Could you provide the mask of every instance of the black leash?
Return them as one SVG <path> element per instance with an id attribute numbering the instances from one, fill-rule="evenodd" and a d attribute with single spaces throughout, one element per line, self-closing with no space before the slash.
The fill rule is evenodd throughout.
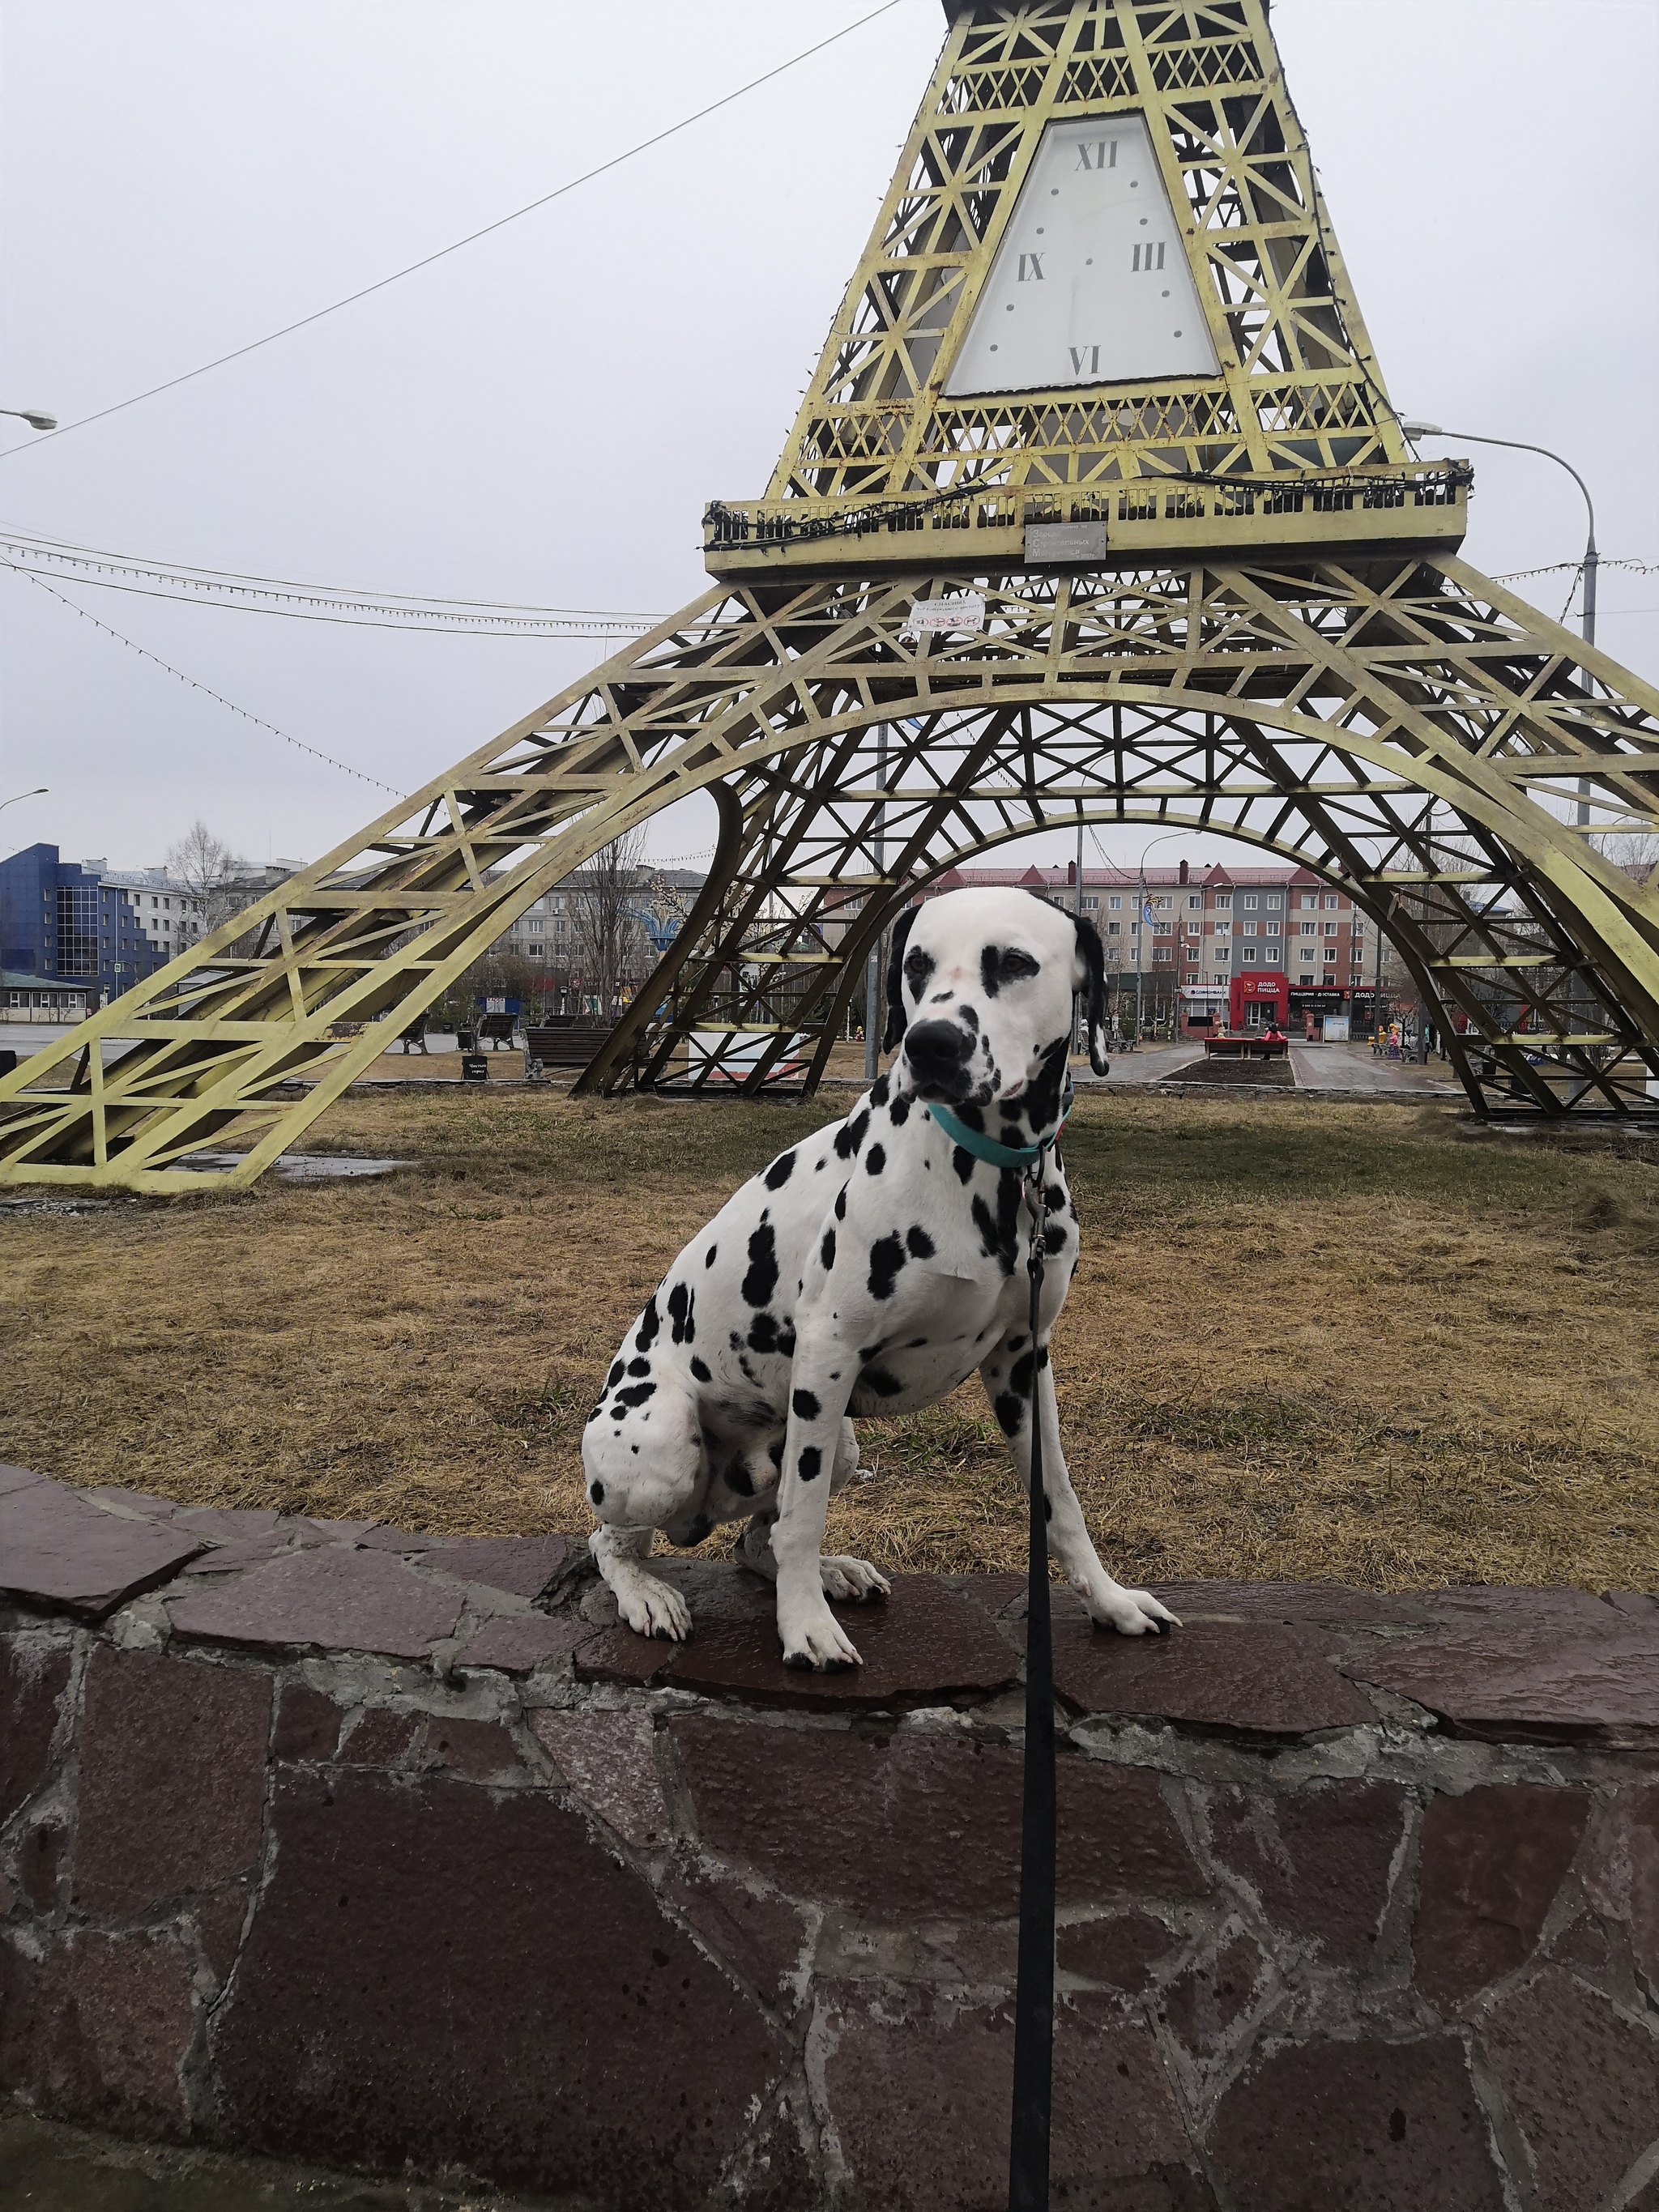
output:
<path id="1" fill-rule="evenodd" d="M 1040 1411 L 1039 1301 L 1043 1280 L 1047 1146 L 1027 1177 L 1033 1224 L 1028 1271 L 1030 1279 L 1031 1430 L 1024 1797 L 1009 2194 L 1009 2212 L 1049 2212 L 1049 2163 L 1054 1971 L 1056 1790 L 1050 1592 Z"/>

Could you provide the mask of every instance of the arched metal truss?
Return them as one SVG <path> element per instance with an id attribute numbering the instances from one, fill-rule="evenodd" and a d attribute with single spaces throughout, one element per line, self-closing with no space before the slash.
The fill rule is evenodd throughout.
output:
<path id="1" fill-rule="evenodd" d="M 715 793 L 723 830 L 705 896 L 650 983 L 581 1080 L 587 1088 L 767 1081 L 787 1056 L 817 1080 L 871 944 L 915 886 L 952 862 L 1036 830 L 1084 823 L 1190 826 L 1292 856 L 1343 886 L 1401 949 L 1425 1000 L 1468 1018 L 1453 1052 L 1471 1097 L 1551 1115 L 1643 1111 L 1659 1069 L 1659 887 L 1637 883 L 1599 845 L 1659 823 L 1659 695 L 1460 562 L 1393 559 L 999 576 L 906 574 L 754 581 L 710 593 L 0 1083 L 0 1179 L 200 1189 L 203 1177 L 176 1164 L 241 1115 L 261 1117 L 266 1133 L 226 1182 L 248 1182 L 384 1049 L 385 1027 L 412 1020 L 550 884 L 620 833 L 698 789 Z M 969 585 L 987 602 L 983 629 L 915 638 L 907 633 L 913 603 Z M 115 1036 L 139 1041 L 106 1070 L 97 1046 Z M 259 933 L 253 958 L 227 957 L 250 928 Z M 885 728 L 886 780 L 876 783 L 877 729 Z M 686 1063 L 691 1031 L 710 1048 Z"/>

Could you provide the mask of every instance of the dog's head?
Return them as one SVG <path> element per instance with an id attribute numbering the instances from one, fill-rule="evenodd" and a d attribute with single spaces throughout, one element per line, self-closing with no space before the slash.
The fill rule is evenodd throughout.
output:
<path id="1" fill-rule="evenodd" d="M 889 969 L 886 1049 L 902 1042 L 910 1081 L 922 1098 L 985 1108 L 998 1101 L 1013 1108 L 1048 1072 L 1056 1099 L 1070 1042 L 1073 997 L 1082 997 L 1091 1066 L 1105 1074 L 1103 956 L 1097 928 L 1017 888 L 956 890 L 906 912 L 895 929 Z"/>

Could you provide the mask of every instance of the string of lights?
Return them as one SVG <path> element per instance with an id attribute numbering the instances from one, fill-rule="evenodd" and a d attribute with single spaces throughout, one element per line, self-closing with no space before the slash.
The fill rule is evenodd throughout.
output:
<path id="1" fill-rule="evenodd" d="M 528 606 L 422 595 L 365 592 L 358 589 L 171 564 L 21 533 L 0 533 L 0 552 L 24 574 L 40 568 L 85 584 L 187 604 L 298 619 L 444 635 L 597 639 L 635 637 L 661 617 L 640 612 Z"/>
<path id="2" fill-rule="evenodd" d="M 790 70 L 891 10 L 901 0 L 882 0 L 881 5 L 744 85 L 528 204 L 373 283 L 257 339 L 146 390 L 10 447 L 0 448 L 0 461 L 20 452 L 34 452 L 61 438 L 210 373 L 344 309 L 457 252 L 565 196 L 678 134 Z"/>
<path id="3" fill-rule="evenodd" d="M 279 738 L 283 743 L 320 761 L 341 773 L 401 799 L 404 793 L 299 739 L 180 671 L 100 619 L 45 580 L 9 560 L 0 560 L 0 564 L 56 599 L 107 635 L 191 689 L 204 695 L 247 722 Z"/>

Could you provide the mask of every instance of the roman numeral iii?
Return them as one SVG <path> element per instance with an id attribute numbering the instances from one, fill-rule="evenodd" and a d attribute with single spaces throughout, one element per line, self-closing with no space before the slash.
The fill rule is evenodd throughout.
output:
<path id="1" fill-rule="evenodd" d="M 1150 242 L 1144 246 L 1137 245 L 1133 249 L 1132 271 L 1143 273 L 1163 270 L 1164 266 L 1164 245 L 1161 242 L 1154 244 Z"/>

